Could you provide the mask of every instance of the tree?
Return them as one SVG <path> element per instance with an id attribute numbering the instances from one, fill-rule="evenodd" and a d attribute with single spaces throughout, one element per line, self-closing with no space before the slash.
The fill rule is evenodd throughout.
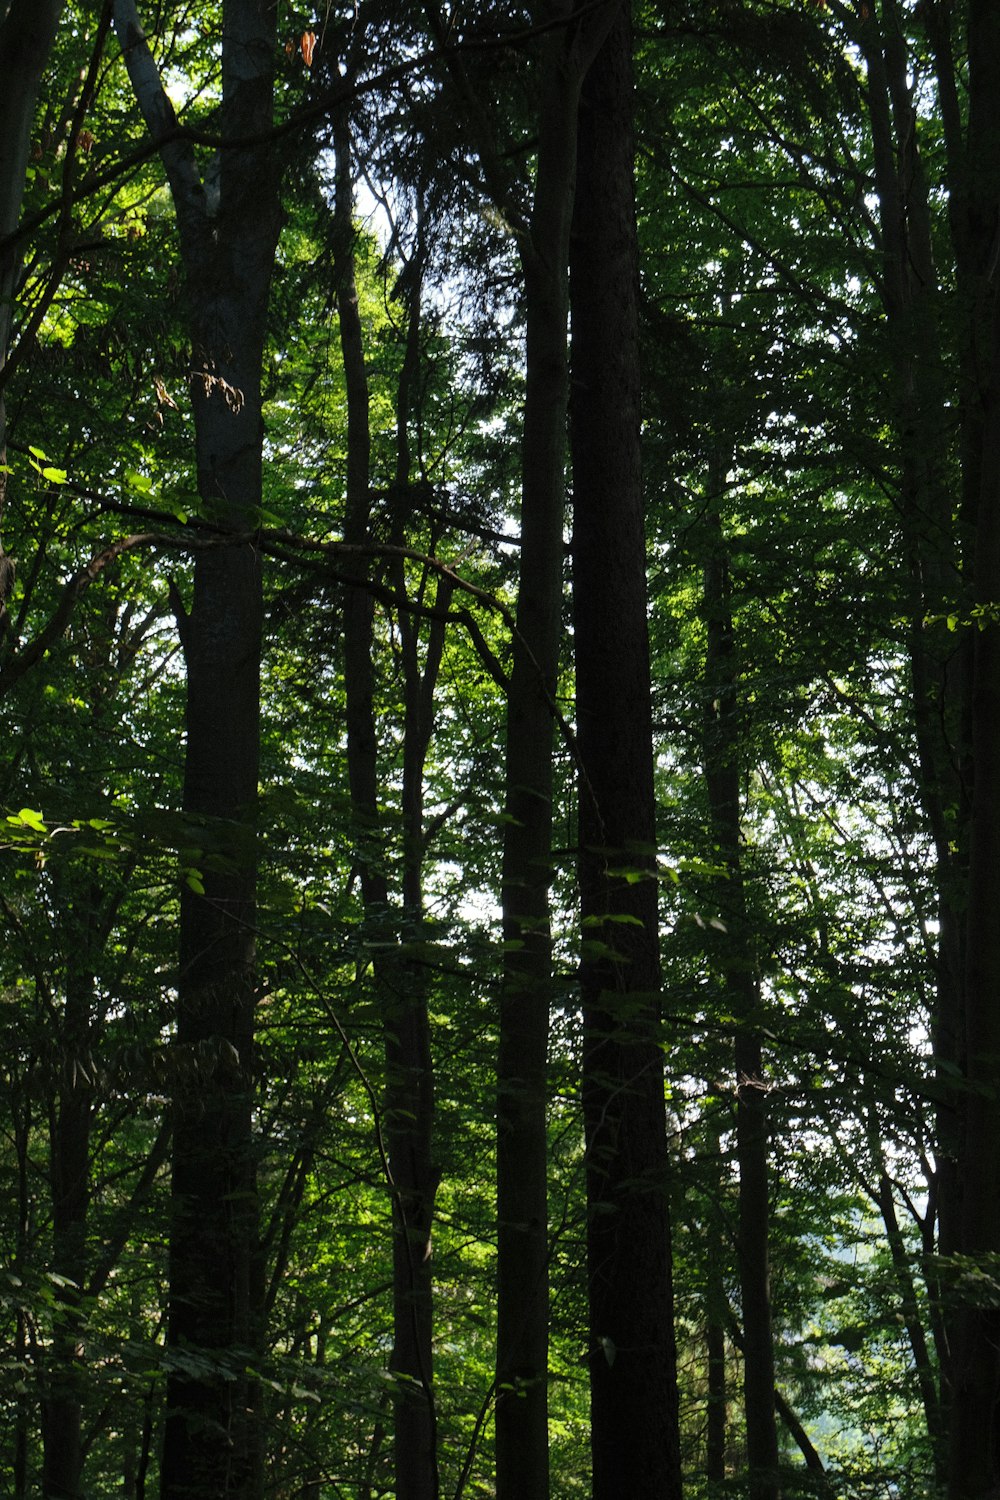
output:
<path id="1" fill-rule="evenodd" d="M 197 556 L 191 605 L 175 604 L 187 671 L 184 811 L 210 847 L 210 861 L 181 897 L 177 1043 L 204 1062 L 197 1086 L 181 1084 L 174 1097 L 169 1345 L 179 1358 L 168 1384 L 162 1484 L 163 1496 L 247 1496 L 258 1492 L 260 1459 L 251 1370 L 261 1340 L 257 1201 L 252 1120 L 254 1013 L 257 997 L 254 967 L 261 592 L 260 555 L 246 536 L 260 524 L 262 455 L 261 374 L 270 278 L 279 222 L 278 161 L 270 138 L 276 23 L 274 8 L 253 0 L 232 0 L 223 7 L 217 203 L 200 176 L 191 144 L 176 138 L 173 112 L 130 0 L 115 5 L 115 25 L 140 107 L 153 138 L 165 137 L 161 153 L 172 191 L 187 281 L 198 492 L 218 539 Z"/>
<path id="2" fill-rule="evenodd" d="M 572 325 L 573 577 L 582 943 L 583 1097 L 587 1144 L 591 1413 L 595 1497 L 680 1495 L 663 1066 L 659 1029 L 659 937 L 642 486 L 640 461 L 638 275 L 634 203 L 630 11 L 622 4 L 586 77 L 580 107 L 580 137 L 572 254 Z"/>
<path id="3" fill-rule="evenodd" d="M 1 635 L 0 1176 L 7 1197 L 0 1309 L 0 1488 L 256 1496 L 532 1494 L 713 1493 L 718 1485 L 923 1498 L 950 1476 L 956 1500 L 995 1485 L 993 942 L 995 695 L 993 284 L 996 23 L 984 5 L 663 0 L 637 13 L 634 95 L 626 6 L 563 4 L 447 11 L 369 1 L 315 20 L 232 5 L 160 13 L 146 52 L 126 0 L 116 13 L 148 124 L 102 38 L 109 17 L 72 2 L 63 10 L 33 113 L 26 193 L 2 243 L 20 261 L 4 390 L 8 422 L 4 541 L 18 558 Z M 638 269 L 632 203 L 632 125 L 638 138 Z"/>
<path id="4" fill-rule="evenodd" d="M 10 338 L 12 315 L 17 289 L 20 258 L 14 237 L 20 217 L 38 89 L 63 7 L 62 0 L 51 0 L 41 8 L 13 2 L 5 6 L 0 24 L 0 87 L 3 103 L 0 107 L 0 295 L 0 378 L 4 371 Z M 0 382 L 0 464 L 5 462 L 6 447 L 5 410 Z"/>

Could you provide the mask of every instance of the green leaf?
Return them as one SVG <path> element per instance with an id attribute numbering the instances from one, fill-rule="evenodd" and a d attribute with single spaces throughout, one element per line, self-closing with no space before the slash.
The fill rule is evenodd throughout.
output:
<path id="1" fill-rule="evenodd" d="M 12 825 L 19 825 L 27 827 L 38 833 L 44 834 L 48 831 L 41 813 L 29 808 L 21 808 L 17 815 L 8 816 L 7 822 Z"/>
<path id="2" fill-rule="evenodd" d="M 600 927 L 606 923 L 614 923 L 620 925 L 630 925 L 640 927 L 644 925 L 641 919 L 630 913 L 608 913 L 601 915 L 592 915 L 583 919 L 582 926 L 586 928 Z"/>

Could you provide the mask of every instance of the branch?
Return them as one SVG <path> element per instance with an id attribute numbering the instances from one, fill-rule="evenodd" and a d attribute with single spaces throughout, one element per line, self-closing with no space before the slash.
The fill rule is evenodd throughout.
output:
<path id="1" fill-rule="evenodd" d="M 41 659 L 66 630 L 77 601 L 100 576 L 107 566 L 123 555 L 144 546 L 177 546 L 177 539 L 155 533 L 141 533 L 121 538 L 97 554 L 74 574 L 64 586 L 58 604 L 49 620 L 29 643 L 7 661 L 0 669 L 0 699 L 6 696 L 25 673 Z"/>
<path id="2" fill-rule="evenodd" d="M 136 99 L 154 146 L 162 159 L 174 202 L 180 234 L 192 250 L 204 231 L 207 219 L 206 199 L 190 136 L 180 131 L 173 107 L 164 89 L 159 71 L 143 32 L 134 0 L 113 0 L 112 11 L 115 30 Z"/>
<path id="3" fill-rule="evenodd" d="M 802 1453 L 806 1466 L 809 1470 L 822 1476 L 826 1480 L 826 1472 L 822 1459 L 809 1438 L 797 1415 L 777 1386 L 774 1391 L 775 1408 Z"/>
<path id="4" fill-rule="evenodd" d="M 193 162 L 193 146 L 200 145 L 217 150 L 240 150 L 282 141 L 364 96 L 397 83 L 452 55 L 522 48 L 538 36 L 566 24 L 562 17 L 501 36 L 485 39 L 475 38 L 441 48 L 436 46 L 391 65 L 359 82 L 338 81 L 269 129 L 226 138 L 218 132 L 180 124 L 167 98 L 160 129 L 110 166 L 82 183 L 74 203 L 111 185 L 169 147 L 188 148 Z M 61 198 L 23 219 L 16 230 L 0 238 L 0 258 L 32 236 L 39 227 L 62 210 Z M 115 28 L 119 28 L 119 15 L 131 44 L 146 46 L 133 0 L 114 0 Z M 579 14 L 585 14 L 606 4 L 609 0 L 589 0 Z M 149 57 L 157 85 L 161 88 L 155 62 Z M 195 166 L 193 175 L 202 186 Z"/>

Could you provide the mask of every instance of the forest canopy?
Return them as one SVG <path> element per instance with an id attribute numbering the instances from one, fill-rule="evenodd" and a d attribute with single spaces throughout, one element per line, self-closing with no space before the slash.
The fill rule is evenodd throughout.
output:
<path id="1" fill-rule="evenodd" d="M 0 1490 L 50 1500 L 455 1500 L 996 1499 L 1000 1475 L 1000 11 L 993 0 L 550 0 L 521 5 L 358 0 L 313 13 L 276 0 L 0 0 L 0 1077 Z"/>

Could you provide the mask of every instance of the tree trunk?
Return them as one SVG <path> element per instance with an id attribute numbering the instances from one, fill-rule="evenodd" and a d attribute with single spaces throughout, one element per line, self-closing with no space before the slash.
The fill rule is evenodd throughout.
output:
<path id="1" fill-rule="evenodd" d="M 663 1060 L 660 1042 L 660 985 L 653 770 L 644 532 L 639 439 L 638 265 L 633 190 L 631 35 L 629 7 L 622 4 L 583 86 L 571 270 L 572 346 L 572 444 L 574 487 L 573 580 L 577 731 L 580 764 L 579 865 L 583 935 L 581 978 L 584 1031 L 583 1096 L 587 1149 L 591 1407 L 594 1500 L 667 1500 L 680 1495 L 680 1477 Z"/>
<path id="2" fill-rule="evenodd" d="M 705 1309 L 707 1380 L 705 1477 L 712 1491 L 723 1484 L 726 1476 L 725 1465 L 728 1402 L 725 1331 L 715 1305 L 722 1289 L 719 1283 L 721 1278 L 711 1273 L 717 1268 L 710 1267 L 710 1279 Z"/>
<path id="3" fill-rule="evenodd" d="M 957 243 L 963 253 L 964 316 L 968 318 L 964 402 L 966 484 L 974 509 L 975 553 L 972 584 L 981 627 L 972 632 L 971 746 L 973 777 L 970 830 L 965 993 L 966 1090 L 962 1162 L 961 1253 L 987 1269 L 1000 1253 L 1000 1095 L 997 1088 L 997 1060 L 1000 1055 L 1000 863 L 1000 427 L 1000 315 L 996 239 L 1000 207 L 1000 11 L 986 0 L 970 0 L 968 11 L 969 87 L 968 158 Z M 1000 1493 L 1000 1310 L 960 1276 L 957 1345 L 952 1362 L 950 1494 L 953 1500 L 978 1500 Z"/>
<path id="4" fill-rule="evenodd" d="M 393 1345 L 389 1368 L 393 1376 L 394 1462 L 397 1500 L 436 1500 L 439 1490 L 433 1375 L 433 1312 L 430 1243 L 436 1180 L 432 1159 L 433 1075 L 424 977 L 389 950 L 401 935 L 390 911 L 390 891 L 378 851 L 381 845 L 378 797 L 378 749 L 374 716 L 373 607 L 365 583 L 373 561 L 361 555 L 347 565 L 353 580 L 344 599 L 344 646 L 349 782 L 359 844 L 362 892 L 369 940 L 374 944 L 373 973 L 382 1015 L 386 1069 L 384 1126 L 391 1181 L 393 1232 Z M 348 402 L 348 470 L 344 541 L 362 548 L 370 542 L 368 387 L 354 273 L 353 193 L 348 122 L 342 117 L 336 125 L 337 183 L 335 234 L 340 265 L 338 308 Z M 418 926 L 422 918 L 421 866 L 423 772 L 432 721 L 433 685 L 440 659 L 442 626 L 436 626 L 423 675 L 419 669 L 415 626 L 407 619 L 399 624 L 404 645 L 405 703 L 403 798 L 404 828 L 404 924 Z M 402 410 L 397 481 L 403 491 L 407 480 L 405 414 Z M 396 587 L 405 592 L 405 578 L 399 576 Z"/>
<path id="5" fill-rule="evenodd" d="M 0 25 L 0 463 L 7 442 L 4 422 L 3 373 L 10 335 L 13 303 L 21 257 L 18 249 L 3 242 L 18 229 L 38 87 L 55 37 L 64 0 L 12 0 Z"/>
<path id="6" fill-rule="evenodd" d="M 915 1377 L 919 1389 L 932 1450 L 936 1481 L 943 1487 L 946 1475 L 944 1432 L 939 1389 L 924 1327 L 904 1236 L 899 1227 L 892 1184 L 885 1165 L 883 1144 L 877 1133 L 877 1122 L 873 1119 L 869 1131 L 872 1159 L 879 1169 L 878 1181 L 873 1196 L 881 1214 L 899 1292 L 901 1312 L 911 1350 Z"/>
<path id="7" fill-rule="evenodd" d="M 507 706 L 502 894 L 504 950 L 497 1071 L 497 1205 L 498 1227 L 496 1456 L 498 1500 L 546 1500 L 549 1490 L 548 1431 L 548 1294 L 546 1073 L 551 987 L 551 945 L 548 892 L 551 882 L 554 704 L 560 645 L 566 479 L 568 266 L 580 68 L 571 5 L 564 5 L 567 28 L 551 34 L 544 53 L 536 182 L 530 226 L 520 245 L 526 305 L 526 378 L 522 451 L 522 512 L 519 586 L 512 670 Z"/>
<path id="8" fill-rule="evenodd" d="M 6 437 L 5 369 L 12 327 L 13 309 L 22 258 L 19 247 L 3 243 L 18 229 L 37 93 L 43 71 L 56 35 L 64 0 L 12 0 L 0 25 L 0 529 L 3 524 L 6 493 Z M 12 580 L 0 570 L 0 626 L 4 623 L 6 600 Z M 0 539 L 0 569 L 3 569 L 3 547 Z"/>
<path id="9" fill-rule="evenodd" d="M 726 874 L 718 889 L 722 927 L 717 944 L 727 999 L 736 1020 L 734 1059 L 736 1102 L 736 1152 L 739 1175 L 739 1196 L 737 1244 L 743 1328 L 744 1387 L 750 1491 L 755 1500 L 779 1500 L 778 1445 L 774 1400 L 775 1383 L 769 1265 L 769 1198 L 767 1174 L 767 1095 L 759 1028 L 760 990 L 744 888 L 740 844 L 740 733 L 733 626 L 726 551 L 718 509 L 710 516 L 709 555 L 705 568 L 706 676 L 705 772 L 714 838 Z M 717 504 L 724 477 L 719 463 L 712 480 L 713 504 Z"/>
<path id="10" fill-rule="evenodd" d="M 917 121 L 909 83 L 905 36 L 896 0 L 886 0 L 881 23 L 870 9 L 862 26 L 882 249 L 880 290 L 886 317 L 900 473 L 900 514 L 910 587 L 909 636 L 913 720 L 920 770 L 920 794 L 935 850 L 939 926 L 936 989 L 932 1033 L 941 1104 L 937 1112 L 936 1185 L 940 1253 L 947 1256 L 960 1249 L 961 1161 L 965 1151 L 964 1092 L 953 1085 L 964 1060 L 965 887 L 968 852 L 968 709 L 971 639 L 968 631 L 950 632 L 944 622 L 961 591 L 962 539 L 955 529 L 956 512 L 969 511 L 967 502 L 957 507 L 948 468 L 953 418 L 941 341 L 941 308 L 926 177 L 918 143 Z M 949 1339 L 940 1340 L 942 1396 L 947 1397 Z M 944 1300 L 940 1281 L 932 1289 L 932 1300 Z M 965 257 L 956 243 L 958 262 Z"/>
<path id="11" fill-rule="evenodd" d="M 199 495 L 205 516 L 220 528 L 220 545 L 197 554 L 191 610 L 178 615 L 187 673 L 184 809 L 211 856 L 182 891 L 169 1273 L 168 1376 L 161 1500 L 244 1500 L 258 1492 L 260 1481 L 252 1370 L 261 1346 L 256 1260 L 258 1214 L 252 1122 L 255 979 L 256 806 L 259 753 L 259 686 L 262 605 L 259 553 L 240 537 L 259 524 L 262 475 L 261 368 L 270 277 L 279 223 L 277 154 L 264 141 L 272 122 L 273 68 L 277 44 L 274 6 L 267 0 L 225 0 L 222 19 L 222 137 L 259 143 L 220 148 L 220 203 L 207 199 L 189 145 L 169 139 L 161 149 L 173 195 L 186 273 L 193 352 L 192 386 Z M 130 0 L 115 0 L 115 25 L 141 108 L 153 136 L 169 131 L 174 118 Z"/>
<path id="12" fill-rule="evenodd" d="M 80 1300 L 86 1277 L 86 1238 L 90 1183 L 90 1137 L 93 1081 L 88 1072 L 94 987 L 88 975 L 76 971 L 72 961 L 67 980 L 61 1042 L 62 1063 L 57 1099 L 53 1101 L 50 1130 L 53 1209 L 52 1271 L 61 1279 L 56 1287 L 52 1339 L 48 1354 L 42 1429 L 43 1445 L 42 1494 L 45 1500 L 78 1500 L 83 1466 L 82 1419 L 85 1378 L 80 1349 Z"/>

